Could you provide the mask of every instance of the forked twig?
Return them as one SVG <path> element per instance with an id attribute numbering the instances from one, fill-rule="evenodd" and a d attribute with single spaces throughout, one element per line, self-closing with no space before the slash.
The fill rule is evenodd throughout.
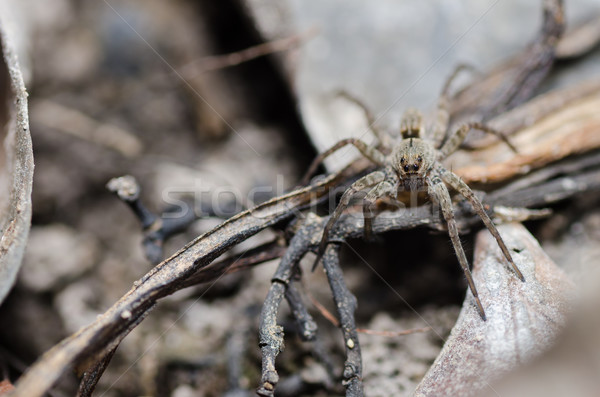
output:
<path id="1" fill-rule="evenodd" d="M 323 266 L 328 279 L 340 321 L 340 326 L 345 344 L 345 348 L 346 358 L 342 375 L 343 383 L 346 388 L 346 396 L 351 397 L 358 397 L 364 395 L 362 380 L 362 359 L 356 326 L 354 316 L 357 304 L 356 298 L 348 289 L 344 281 L 342 272 L 339 263 L 339 250 L 340 246 L 337 244 L 331 244 L 327 248 L 323 256 Z"/>

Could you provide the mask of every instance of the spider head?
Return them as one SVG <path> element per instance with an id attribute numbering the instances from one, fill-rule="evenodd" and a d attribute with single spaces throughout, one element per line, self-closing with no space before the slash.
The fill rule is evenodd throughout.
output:
<path id="1" fill-rule="evenodd" d="M 434 159 L 431 147 L 423 140 L 416 138 L 409 138 L 403 140 L 397 147 L 394 156 L 393 166 L 401 180 L 414 179 L 414 178 L 421 179 L 425 177 L 427 173 L 432 167 L 432 159 Z"/>

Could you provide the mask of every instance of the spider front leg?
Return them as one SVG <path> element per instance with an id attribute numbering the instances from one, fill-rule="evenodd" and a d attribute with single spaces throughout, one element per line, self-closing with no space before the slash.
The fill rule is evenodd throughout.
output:
<path id="1" fill-rule="evenodd" d="M 457 150 L 464 141 L 469 131 L 473 129 L 479 130 L 496 136 L 509 146 L 512 151 L 516 153 L 518 152 L 516 148 L 503 133 L 488 126 L 482 123 L 476 122 L 471 122 L 462 125 L 451 135 L 448 138 L 441 148 L 440 151 L 442 155 L 442 158 L 445 158 Z"/>
<path id="2" fill-rule="evenodd" d="M 443 169 L 439 169 L 438 172 L 442 179 L 469 201 L 475 211 L 482 220 L 487 228 L 496 240 L 498 245 L 517 276 L 521 281 L 525 281 L 523 274 L 518 268 L 496 227 L 486 212 L 480 200 L 476 197 L 474 193 L 465 182 L 460 179 L 457 175 L 450 171 Z"/>
<path id="3" fill-rule="evenodd" d="M 371 131 L 381 145 L 387 148 L 391 148 L 393 143 L 390 135 L 376 127 L 375 124 L 377 120 L 372 113 L 368 107 L 359 99 L 345 90 L 341 90 L 337 92 L 337 95 L 353 103 L 359 107 L 363 112 L 367 121 L 369 130 Z"/>
<path id="4" fill-rule="evenodd" d="M 451 75 L 447 79 L 438 100 L 435 123 L 433 129 L 431 139 L 433 145 L 436 149 L 440 148 L 446 135 L 450 118 L 450 87 L 452 83 L 462 71 L 470 70 L 474 70 L 473 66 L 466 64 L 458 64 L 455 68 Z"/>
<path id="5" fill-rule="evenodd" d="M 358 149 L 361 154 L 379 166 L 383 166 L 385 162 L 385 155 L 375 148 L 358 139 L 351 138 L 341 140 L 324 152 L 318 155 L 313 161 L 301 181 L 301 185 L 306 185 L 310 180 L 310 178 L 314 173 L 318 167 L 325 159 L 338 150 L 348 145 L 352 145 Z"/>
<path id="6" fill-rule="evenodd" d="M 452 204 L 450 195 L 447 188 L 439 175 L 436 174 L 428 179 L 428 193 L 440 206 L 448 227 L 448 232 L 450 237 L 458 259 L 467 280 L 468 285 L 474 297 L 480 315 L 485 322 L 486 316 L 473 280 L 466 256 L 461 244 L 458 232 L 456 221 L 454 217 Z"/>
<path id="7" fill-rule="evenodd" d="M 397 193 L 397 184 L 393 183 L 388 180 L 386 180 L 376 185 L 363 199 L 364 232 L 364 236 L 366 240 L 370 240 L 372 236 L 372 223 L 375 216 L 373 208 L 376 201 L 378 199 L 386 197 L 395 197 Z"/>
<path id="8" fill-rule="evenodd" d="M 323 231 L 323 235 L 317 252 L 317 256 L 313 266 L 313 271 L 324 253 L 328 242 L 329 233 L 335 224 L 337 220 L 341 215 L 350 202 L 351 199 L 354 194 L 362 190 L 376 185 L 382 182 L 387 178 L 383 171 L 375 171 L 361 178 L 352 184 L 344 193 L 339 203 L 334 212 L 330 217 Z"/>

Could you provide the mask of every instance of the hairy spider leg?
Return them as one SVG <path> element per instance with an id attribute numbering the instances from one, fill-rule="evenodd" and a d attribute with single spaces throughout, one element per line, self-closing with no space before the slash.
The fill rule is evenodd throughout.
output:
<path id="1" fill-rule="evenodd" d="M 476 303 L 480 315 L 485 322 L 486 315 L 482 305 L 470 271 L 467 259 L 460 240 L 457 226 L 452 209 L 451 198 L 447 188 L 441 179 L 439 175 L 435 174 L 428 178 L 428 194 L 440 205 L 443 216 L 448 226 L 448 232 L 456 254 Z"/>
<path id="2" fill-rule="evenodd" d="M 462 63 L 457 65 L 444 84 L 442 91 L 438 100 L 435 123 L 432 130 L 431 139 L 430 139 L 434 148 L 439 149 L 446 136 L 450 118 L 450 87 L 452 83 L 462 71 L 473 71 L 474 67 L 471 65 Z"/>
<path id="3" fill-rule="evenodd" d="M 473 129 L 479 130 L 496 136 L 508 145 L 513 152 L 518 153 L 516 148 L 503 133 L 488 126 L 482 123 L 476 122 L 470 122 L 462 125 L 450 135 L 441 148 L 440 151 L 442 158 L 445 158 L 457 150 L 459 146 L 463 143 L 469 131 Z"/>
<path id="4" fill-rule="evenodd" d="M 397 176 L 395 181 L 389 178 L 379 183 L 371 190 L 368 193 L 363 200 L 364 231 L 364 235 L 365 239 L 370 240 L 372 236 L 372 223 L 375 216 L 374 210 L 373 208 L 376 201 L 381 198 L 386 197 L 396 198 L 397 194 L 397 183 L 398 185 Z M 391 172 L 389 176 L 395 176 L 395 173 Z"/>
<path id="5" fill-rule="evenodd" d="M 326 245 L 327 247 L 329 233 L 336 222 L 350 202 L 351 199 L 354 194 L 367 188 L 372 187 L 384 181 L 386 177 L 385 173 L 382 171 L 375 171 L 361 178 L 352 184 L 344 193 L 339 203 L 334 212 L 330 217 L 323 231 L 323 235 L 318 248 L 317 256 L 312 268 L 314 270 L 325 251 Z"/>
<path id="6" fill-rule="evenodd" d="M 468 200 L 475 211 L 482 220 L 489 231 L 496 240 L 498 245 L 517 276 L 521 281 L 525 281 L 524 276 L 515 263 L 498 230 L 486 212 L 480 200 L 475 195 L 466 183 L 455 174 L 450 171 L 438 169 L 438 173 L 444 181 L 457 191 Z"/>
<path id="7" fill-rule="evenodd" d="M 363 141 L 353 138 L 349 138 L 341 140 L 324 152 L 318 155 L 313 161 L 311 165 L 301 181 L 301 185 L 305 185 L 309 183 L 311 177 L 322 162 L 329 156 L 338 150 L 348 145 L 352 145 L 358 149 L 361 154 L 379 166 L 385 165 L 386 156 L 374 147 L 368 145 Z"/>
<path id="8" fill-rule="evenodd" d="M 345 90 L 340 90 L 335 94 L 353 103 L 361 108 L 367 121 L 369 129 L 377 139 L 379 144 L 385 148 L 391 148 L 392 144 L 392 137 L 387 133 L 377 128 L 375 124 L 377 120 L 376 119 L 373 114 L 363 101 L 357 98 L 357 97 Z"/>

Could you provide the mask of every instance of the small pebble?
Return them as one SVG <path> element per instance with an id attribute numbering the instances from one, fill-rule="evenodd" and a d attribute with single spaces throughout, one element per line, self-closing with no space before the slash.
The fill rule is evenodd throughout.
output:
<path id="1" fill-rule="evenodd" d="M 355 345 L 354 341 L 352 339 L 348 339 L 347 343 L 347 347 L 350 349 L 353 349 Z"/>

